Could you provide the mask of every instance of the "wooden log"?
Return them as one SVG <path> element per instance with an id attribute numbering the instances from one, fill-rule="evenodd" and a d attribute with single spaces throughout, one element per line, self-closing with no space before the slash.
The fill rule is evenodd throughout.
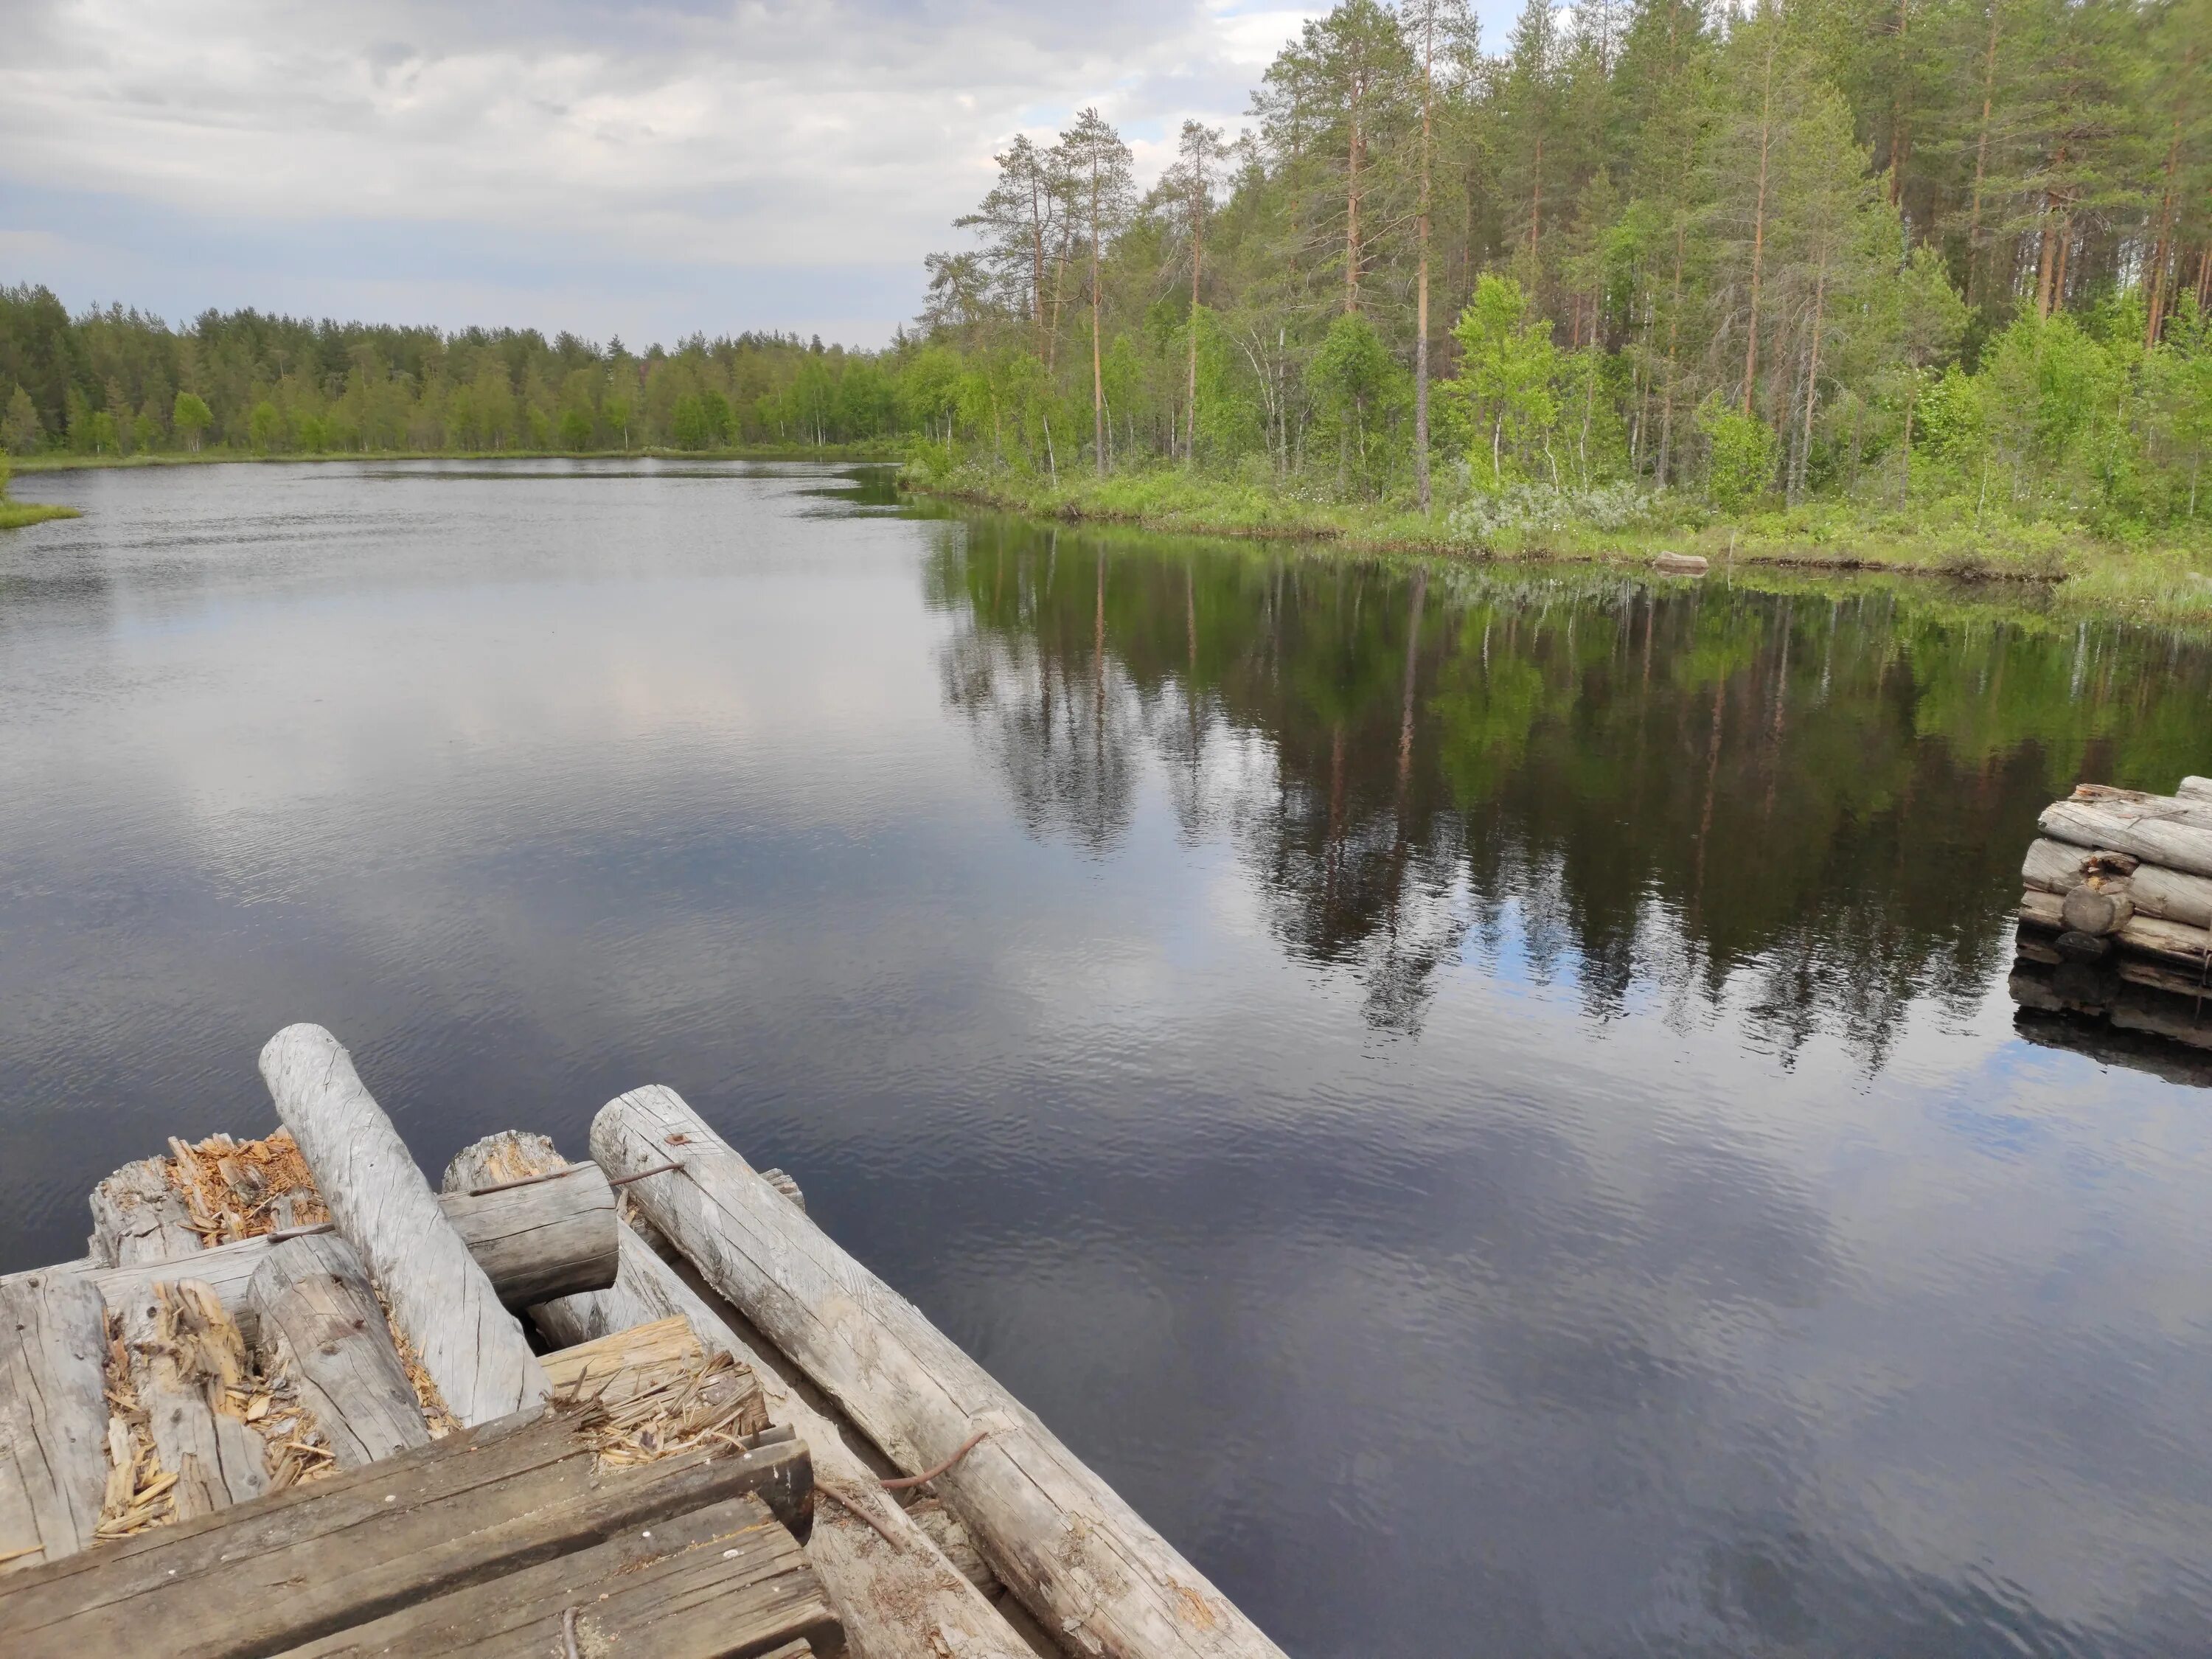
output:
<path id="1" fill-rule="evenodd" d="M 2124 855 L 2090 850 L 2041 837 L 2032 843 L 2023 866 L 2023 880 L 2029 888 L 2064 895 L 2093 874 L 2093 861 L 2121 860 L 2127 867 L 2119 872 L 2108 863 L 2095 872 L 2108 890 L 2121 884 L 2136 912 L 2196 927 L 2212 927 L 2212 880 L 2137 861 Z"/>
<path id="2" fill-rule="evenodd" d="M 801 1641 L 819 1655 L 840 1655 L 845 1647 L 837 1620 L 800 1548 L 757 1497 L 747 1495 L 671 1519 L 567 1556 L 409 1607 L 289 1651 L 283 1659 L 360 1659 L 403 1653 L 413 1659 L 492 1659 L 492 1656 L 579 1654 L 650 1655 L 655 1659 L 753 1659 Z"/>
<path id="3" fill-rule="evenodd" d="M 142 1261 L 167 1260 L 200 1250 L 205 1242 L 191 1226 L 189 1206 L 167 1177 L 165 1158 L 146 1158 L 123 1166 L 100 1182 L 90 1197 L 94 1221 L 90 1253 L 106 1265 L 130 1265 Z"/>
<path id="4" fill-rule="evenodd" d="M 2119 947 L 2194 971 L 2203 969 L 2212 938 L 2205 930 L 2138 914 L 2131 916 L 2110 936 Z M 2019 914 L 2021 922 L 2066 934 L 2063 900 L 2056 895 L 2033 889 L 2023 891 Z"/>
<path id="5" fill-rule="evenodd" d="M 907 1655 L 953 1654 L 966 1659 L 1034 1659 L 1034 1655 L 961 1569 L 878 1485 L 873 1471 L 846 1443 L 838 1427 L 787 1386 L 671 1267 L 625 1224 L 620 1230 L 620 1268 L 614 1285 L 604 1291 L 566 1297 L 532 1310 L 533 1321 L 551 1340 L 574 1346 L 679 1316 L 702 1346 L 744 1364 L 760 1382 L 770 1421 L 794 1431 L 811 1449 L 817 1487 L 835 1496 L 818 1509 L 805 1549 L 843 1623 L 852 1650 L 864 1659 L 906 1659 Z M 493 1157 L 520 1158 L 520 1174 L 558 1166 L 561 1155 L 544 1136 L 494 1137 L 504 1144 L 496 1152 L 469 1148 L 447 1172 L 447 1184 L 465 1184 L 489 1171 Z"/>
<path id="6" fill-rule="evenodd" d="M 191 1519 L 261 1495 L 267 1488 L 264 1442 L 228 1407 L 228 1389 L 243 1382 L 247 1367 L 245 1340 L 211 1288 L 190 1279 L 160 1282 L 122 1310 L 123 1334 L 139 1406 L 144 1412 L 162 1469 L 178 1476 L 172 1493 L 177 1519 Z"/>
<path id="7" fill-rule="evenodd" d="M 478 1197 L 456 1194 L 439 1196 L 438 1206 L 487 1274 L 502 1303 L 513 1310 L 527 1306 L 532 1297 L 603 1288 L 612 1283 L 617 1260 L 606 1236 L 612 1229 L 614 1215 L 599 1202 L 599 1186 L 564 1180 Z M 246 1294 L 252 1277 L 273 1246 L 264 1235 L 209 1249 L 188 1257 L 189 1273 L 216 1288 L 228 1310 L 253 1338 L 256 1316 Z M 153 1262 L 99 1271 L 95 1278 L 110 1308 L 120 1307 L 161 1277 L 176 1277 L 176 1265 Z"/>
<path id="8" fill-rule="evenodd" d="M 2042 835 L 2060 842 L 2094 849 L 2109 849 L 2190 875 L 2212 878 L 2212 828 L 2149 815 L 2129 808 L 2066 799 L 2047 806 L 2038 820 Z"/>
<path id="9" fill-rule="evenodd" d="M 2181 796 L 2168 796 L 2103 785 L 2078 784 L 2070 799 L 2133 814 L 2212 829 L 2212 803 Z"/>
<path id="10" fill-rule="evenodd" d="M 2116 933 L 2135 913 L 2132 900 L 2124 882 L 2110 888 L 2083 883 L 2063 895 L 2061 913 L 2063 925 L 2067 930 L 2099 938 Z"/>
<path id="11" fill-rule="evenodd" d="M 550 1389 L 519 1325 L 446 1217 L 387 1115 L 367 1091 L 337 1040 L 321 1027 L 301 1023 L 278 1032 L 261 1052 L 260 1065 L 283 1121 L 291 1130 L 338 1231 L 360 1253 L 407 1340 L 450 1411 L 465 1425 L 483 1424 L 545 1402 Z"/>
<path id="12" fill-rule="evenodd" d="M 617 1097 L 594 1118 L 592 1152 L 604 1169 L 628 1176 L 680 1159 L 682 1168 L 637 1181 L 630 1195 L 709 1282 L 824 1389 L 902 1469 L 920 1473 L 966 1451 L 936 1482 L 940 1496 L 967 1525 L 998 1576 L 1047 1628 L 1081 1652 L 1142 1658 L 1279 1656 L 1281 1650 L 1037 1419 L 921 1315 L 766 1184 L 673 1091 L 653 1085 Z"/>
<path id="13" fill-rule="evenodd" d="M 0 1582 L 0 1626 L 9 1659 L 83 1659 L 102 1654 L 161 1655 L 180 1659 L 246 1659 L 350 1628 L 417 1601 L 494 1579 L 746 1492 L 757 1492 L 781 1520 L 781 1494 L 811 1484 L 805 1449 L 793 1441 L 741 1450 L 690 1451 L 635 1468 L 601 1469 L 588 1431 L 574 1414 L 525 1420 L 520 1413 L 377 1463 L 277 1492 L 220 1513 L 154 1529 Z"/>
<path id="14" fill-rule="evenodd" d="M 257 1311 L 262 1351 L 295 1379 L 301 1405 L 328 1442 L 340 1468 L 358 1467 L 430 1442 L 428 1425 L 357 1251 L 333 1233 L 283 1240 L 269 1251 L 249 1282 L 247 1298 Z"/>
<path id="15" fill-rule="evenodd" d="M 2183 777 L 2177 789 L 2177 797 L 2187 800 L 2212 803 L 2212 778 L 2194 775 Z"/>
<path id="16" fill-rule="evenodd" d="M 81 1268 L 56 1268 L 11 1276 L 0 1283 L 0 1575 L 25 1571 L 76 1553 L 92 1543 L 106 1482 L 108 1410 L 103 1389 L 104 1309 L 88 1273 Z"/>

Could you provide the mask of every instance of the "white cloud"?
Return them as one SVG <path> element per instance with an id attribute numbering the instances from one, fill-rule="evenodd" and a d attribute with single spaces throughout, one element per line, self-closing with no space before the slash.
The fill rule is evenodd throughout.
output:
<path id="1" fill-rule="evenodd" d="M 1022 7 L 986 0 L 742 0 L 711 6 L 331 6 L 264 0 L 163 6 L 132 0 L 24 7 L 0 74 L 0 176 L 23 188 L 143 204 L 202 223 L 240 223 L 263 230 L 354 222 L 434 234 L 444 258 L 468 260 L 472 238 L 489 258 L 504 238 L 625 264 L 747 268 L 890 264 L 914 268 L 988 184 L 993 155 L 1016 131 L 1048 131 L 1094 101 L 1151 153 L 1186 114 L 1234 123 L 1269 58 L 1302 20 L 1299 11 L 1194 0 L 1147 0 L 1110 7 Z M 137 270 L 114 269 L 105 291 L 129 301 Z M 471 272 L 446 268 L 440 280 L 467 288 Z"/>

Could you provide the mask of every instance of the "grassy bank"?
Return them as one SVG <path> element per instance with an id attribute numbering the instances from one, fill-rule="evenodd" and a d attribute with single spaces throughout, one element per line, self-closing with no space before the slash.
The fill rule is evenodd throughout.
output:
<path id="1" fill-rule="evenodd" d="M 215 447 L 194 453 L 151 452 L 125 455 L 44 452 L 15 458 L 15 470 L 23 473 L 243 464 L 291 464 L 320 462 L 463 461 L 617 461 L 647 459 L 673 462 L 794 461 L 833 463 L 896 460 L 903 447 L 882 444 L 757 447 L 714 450 L 639 448 L 594 451 L 417 451 L 259 453 Z"/>
<path id="2" fill-rule="evenodd" d="M 1327 541 L 1350 550 L 1493 560 L 1576 561 L 1648 566 L 1660 552 L 1703 555 L 1717 568 L 1881 571 L 1983 583 L 2021 583 L 2048 590 L 2052 603 L 2065 609 L 2153 623 L 2212 626 L 2212 527 L 2191 540 L 2142 544 L 2110 542 L 2065 526 L 2017 521 L 1942 503 L 1893 512 L 1829 503 L 1721 517 L 1692 501 L 1649 502 L 1600 523 L 1589 517 L 1553 517 L 1527 500 L 1499 509 L 1470 500 L 1422 514 L 1401 503 L 1337 501 L 1278 485 L 1164 468 L 1108 476 L 1063 473 L 1059 479 L 978 467 L 913 465 L 902 476 L 902 486 L 915 493 L 1061 520 L 1122 523 L 1167 532 Z"/>
<path id="3" fill-rule="evenodd" d="M 11 461 L 3 454 L 0 454 L 0 529 L 14 529 L 47 520 L 81 516 L 76 509 L 64 506 L 16 501 L 10 495 Z"/>

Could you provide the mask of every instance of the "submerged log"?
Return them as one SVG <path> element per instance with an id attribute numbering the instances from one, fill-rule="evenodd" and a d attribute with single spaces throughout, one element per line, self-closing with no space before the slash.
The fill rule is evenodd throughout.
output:
<path id="1" fill-rule="evenodd" d="M 960 1568 L 878 1486 L 872 1469 L 846 1444 L 837 1426 L 792 1390 L 637 1234 L 623 1224 L 620 1233 L 620 1268 L 614 1284 L 605 1290 L 566 1297 L 532 1310 L 532 1319 L 549 1339 L 576 1346 L 673 1317 L 682 1317 L 702 1346 L 738 1360 L 759 1379 L 770 1421 L 795 1431 L 811 1451 L 816 1486 L 834 1497 L 818 1508 L 806 1549 L 860 1659 L 906 1659 L 907 1655 L 952 1654 L 965 1659 L 1034 1659 L 1034 1656 Z M 497 1136 L 463 1152 L 446 1174 L 448 1187 L 479 1180 L 495 1168 L 522 1175 L 559 1166 L 561 1155 L 543 1135 Z"/>
<path id="2" fill-rule="evenodd" d="M 1162 1659 L 1281 1659 L 1281 1650 L 1121 1498 L 973 1360 L 766 1183 L 672 1090 L 652 1085 L 617 1097 L 594 1118 L 593 1157 L 610 1171 L 636 1176 L 677 1160 L 681 1168 L 641 1180 L 629 1188 L 635 1201 L 712 1284 L 831 1396 L 896 1464 L 911 1474 L 943 1468 L 934 1483 L 1002 1580 L 1044 1626 L 1081 1652 Z"/>
<path id="3" fill-rule="evenodd" d="M 0 1283 L 0 1576 L 60 1559 L 89 1546 L 99 1520 L 109 1465 L 106 1449 L 109 1415 L 102 1383 L 106 1340 L 103 1307 L 88 1272 L 74 1267 L 13 1275 Z"/>
<path id="4" fill-rule="evenodd" d="M 246 1379 L 246 1355 L 243 1337 L 211 1288 L 188 1279 L 156 1283 L 150 1293 L 134 1299 L 122 1312 L 123 1334 L 136 1394 L 164 1471 L 177 1476 L 171 1495 L 176 1519 L 188 1520 L 261 1495 L 268 1486 L 264 1441 L 229 1407 L 229 1392 Z"/>
<path id="5" fill-rule="evenodd" d="M 333 1233 L 281 1241 L 263 1260 L 248 1284 L 247 1299 L 257 1311 L 263 1353 L 295 1379 L 302 1405 L 329 1443 L 339 1468 L 358 1467 L 430 1442 L 429 1429 L 357 1251 Z"/>
<path id="6" fill-rule="evenodd" d="M 545 1404 L 550 1389 L 520 1327 L 445 1215 L 390 1120 L 362 1083 L 345 1051 L 331 1032 L 303 1023 L 278 1032 L 262 1050 L 260 1066 L 282 1119 L 291 1130 L 338 1231 L 360 1253 L 387 1303 L 398 1328 L 407 1338 L 447 1407 L 464 1425 L 484 1423 Z"/>
<path id="7" fill-rule="evenodd" d="M 89 1199 L 94 1218 L 91 1254 L 106 1265 L 131 1265 L 141 1261 L 167 1260 L 199 1250 L 204 1241 L 191 1224 L 190 1206 L 167 1177 L 167 1159 L 155 1157 L 125 1164 L 100 1182 Z"/>

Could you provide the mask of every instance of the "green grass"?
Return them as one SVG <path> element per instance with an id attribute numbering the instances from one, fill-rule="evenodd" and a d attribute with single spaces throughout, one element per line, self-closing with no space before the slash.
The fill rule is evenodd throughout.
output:
<path id="1" fill-rule="evenodd" d="M 0 499 L 0 529 L 15 529 L 52 520 L 81 517 L 80 510 L 67 506 L 19 501 L 9 499 Z"/>
<path id="2" fill-rule="evenodd" d="M 902 487 L 918 493 L 1060 520 L 1120 522 L 1160 532 L 1324 541 L 1361 552 L 1402 552 L 1473 559 L 1570 561 L 1647 566 L 1661 551 L 1703 555 L 1716 570 L 1876 571 L 2037 589 L 2036 608 L 2196 628 L 2212 626 L 2212 523 L 2195 537 L 2136 544 L 2102 538 L 2076 527 L 1975 514 L 1971 502 L 1915 502 L 1904 511 L 1826 502 L 1721 517 L 1694 500 L 1666 497 L 1623 528 L 1577 522 L 1483 532 L 1455 523 L 1447 502 L 1425 517 L 1406 503 L 1344 501 L 1299 486 L 1162 466 L 1109 476 L 1064 473 L 1058 479 L 924 458 L 906 469 Z"/>
<path id="3" fill-rule="evenodd" d="M 216 447 L 193 453 L 149 452 L 126 455 L 92 455 L 60 452 L 42 452 L 14 459 L 19 473 L 252 463 L 531 460 L 634 460 L 642 459 L 682 461 L 856 461 L 898 459 L 903 447 L 892 444 L 816 446 L 755 446 L 704 451 L 639 447 L 627 450 L 579 451 L 499 450 L 495 451 L 256 452 Z"/>

